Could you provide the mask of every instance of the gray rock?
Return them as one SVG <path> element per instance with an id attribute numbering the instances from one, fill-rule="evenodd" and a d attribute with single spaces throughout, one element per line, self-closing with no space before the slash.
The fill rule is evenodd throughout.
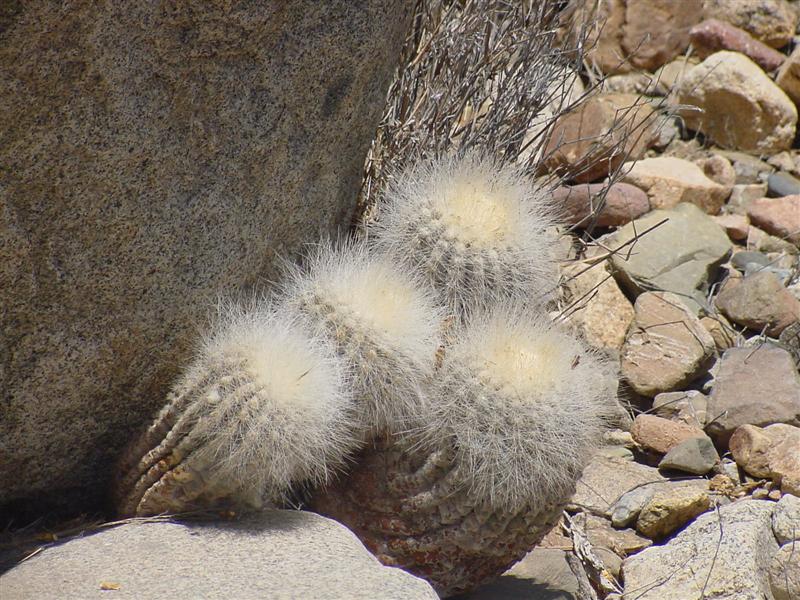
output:
<path id="1" fill-rule="evenodd" d="M 771 563 L 769 572 L 770 586 L 775 600 L 797 600 L 800 596 L 800 545 L 791 542 L 782 546 L 774 556 Z"/>
<path id="2" fill-rule="evenodd" d="M 622 495 L 610 508 L 610 518 L 611 522 L 614 527 L 626 527 L 635 521 L 639 515 L 642 509 L 653 496 L 659 486 L 655 484 L 635 488 Z"/>
<path id="3" fill-rule="evenodd" d="M 770 524 L 774 502 L 747 499 L 727 505 L 699 517 L 684 530 L 662 546 L 654 546 L 626 559 L 623 565 L 625 577 L 624 600 L 699 600 L 704 597 L 722 600 L 750 600 L 770 597 L 768 575 L 770 560 L 778 548 Z"/>
<path id="4" fill-rule="evenodd" d="M 726 447 L 730 436 L 737 427 L 747 424 L 762 426 L 774 423 L 786 423 L 800 427 L 800 375 L 795 367 L 791 354 L 781 348 L 766 344 L 752 348 L 731 348 L 725 352 L 720 362 L 720 369 L 708 403 L 708 422 L 706 432 L 722 447 Z"/>
<path id="5" fill-rule="evenodd" d="M 661 290 L 675 293 L 695 311 L 706 304 L 706 295 L 710 279 L 714 278 L 719 267 L 729 255 L 732 245 L 724 231 L 712 218 L 693 205 L 684 203 L 671 210 L 656 210 L 622 228 L 607 240 L 611 248 L 621 250 L 610 259 L 616 279 L 631 293 L 637 295 L 645 291 Z M 663 224 L 645 233 L 650 228 L 665 220 Z M 637 233 L 640 237 L 636 242 L 632 242 Z"/>
<path id="6" fill-rule="evenodd" d="M 701 438 L 690 438 L 679 444 L 669 451 L 658 464 L 659 469 L 672 469 L 699 475 L 703 475 L 709 472 L 719 460 L 719 456 L 711 440 L 707 437 Z"/>
<path id="7" fill-rule="evenodd" d="M 777 268 L 770 266 L 763 266 L 757 263 L 746 263 L 744 271 L 745 278 L 762 272 L 770 273 L 784 286 L 790 281 L 794 274 L 794 270 Z"/>
<path id="8" fill-rule="evenodd" d="M 774 167 L 752 155 L 741 152 L 724 150 L 719 150 L 718 153 L 724 156 L 731 162 L 736 174 L 736 184 L 747 185 L 761 185 L 768 175 L 774 171 Z M 758 196 L 763 197 L 765 193 Z"/>
<path id="9" fill-rule="evenodd" d="M 773 197 L 780 197 L 800 194 L 800 180 L 785 172 L 781 171 L 777 171 L 769 175 L 767 180 L 768 192 L 768 196 Z"/>
<path id="10" fill-rule="evenodd" d="M 412 3 L 399 0 L 371 0 L 365 3 L 296 1 L 233 4 L 187 1 L 165 7 L 151 2 L 86 4 L 12 3 L 20 9 L 3 14 L 0 41 L 0 69 L 7 84 L 0 87 L 0 120 L 3 124 L 0 229 L 0 392 L 3 402 L 1 425 L 0 504 L 33 496 L 77 511 L 98 508 L 122 445 L 154 414 L 197 340 L 197 332 L 216 298 L 277 277 L 276 255 L 292 254 L 351 221 L 364 159 L 384 106 L 386 91 L 404 39 Z"/>
<path id="11" fill-rule="evenodd" d="M 772 526 L 775 536 L 780 544 L 784 544 L 788 542 L 800 540 L 800 498 L 791 494 L 785 494 L 776 505 L 773 513 L 772 522 Z"/>
<path id="12" fill-rule="evenodd" d="M 760 252 L 750 251 L 741 251 L 733 254 L 730 261 L 735 268 L 743 272 L 748 264 L 756 264 L 760 266 L 765 267 L 770 264 L 770 259 L 764 254 Z"/>
<path id="13" fill-rule="evenodd" d="M 438 597 L 428 583 L 398 569 L 382 566 L 351 532 L 337 522 L 309 512 L 293 511 L 269 511 L 243 521 L 218 523 L 133 522 L 81 538 L 76 538 L 48 549 L 0 576 L 3 596 L 20 600 L 52 598 L 83 600 L 102 598 L 148 600 L 202 598 L 206 599 L 327 598 L 344 600 L 385 598 L 408 599 L 434 599 Z M 112 592 L 101 590 L 104 583 L 120 587 Z"/>

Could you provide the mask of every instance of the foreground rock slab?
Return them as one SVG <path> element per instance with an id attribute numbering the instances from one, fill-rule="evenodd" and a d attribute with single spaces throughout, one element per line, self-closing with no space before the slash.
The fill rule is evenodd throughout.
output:
<path id="1" fill-rule="evenodd" d="M 381 565 L 349 530 L 334 521 L 309 512 L 293 511 L 271 511 L 241 522 L 184 524 L 171 522 L 130 523 L 52 547 L 14 568 L 0 577 L 1 596 L 20 600 L 56 598 L 67 600 L 116 599 L 148 600 L 202 598 L 210 600 L 277 598 L 327 598 L 339 600 L 387 598 L 434 600 L 438 597 L 428 583 L 400 570 Z"/>
<path id="2" fill-rule="evenodd" d="M 748 600 L 771 597 L 768 571 L 774 554 L 779 547 L 772 533 L 771 519 L 775 503 L 749 499 L 725 506 L 701 516 L 663 546 L 653 546 L 625 560 L 623 564 L 625 583 L 624 600 L 699 600 L 704 597 L 722 600 Z"/>
<path id="3" fill-rule="evenodd" d="M 195 344 L 198 324 L 204 323 L 214 299 L 279 275 L 277 255 L 293 254 L 351 222 L 365 157 L 384 106 L 386 93 L 406 31 L 411 4 L 397 0 L 376 0 L 358 4 L 294 0 L 233 5 L 190 1 L 165 6 L 148 2 L 69 5 L 46 3 L 3 3 L 0 43 L 0 119 L 4 129 L 0 155 L 3 177 L 0 217 L 0 336 L 3 458 L 0 462 L 0 504 L 36 497 L 48 505 L 76 512 L 98 508 L 122 446 L 156 411 Z"/>

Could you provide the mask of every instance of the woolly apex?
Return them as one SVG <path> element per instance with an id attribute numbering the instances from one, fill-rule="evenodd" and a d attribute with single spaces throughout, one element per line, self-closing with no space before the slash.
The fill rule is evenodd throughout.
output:
<path id="1" fill-rule="evenodd" d="M 224 486 L 232 482 L 242 497 L 255 504 L 261 500 L 280 501 L 293 486 L 305 482 L 316 484 L 327 481 L 357 444 L 352 429 L 354 403 L 346 380 L 347 370 L 328 339 L 315 333 L 303 316 L 286 310 L 277 311 L 263 300 L 247 306 L 229 305 L 222 309 L 216 331 L 206 339 L 195 362 L 175 388 L 176 397 L 188 394 L 190 403 L 185 412 L 195 423 L 189 434 L 197 449 L 186 458 Z"/>
<path id="2" fill-rule="evenodd" d="M 319 332 L 324 332 L 334 340 L 340 353 L 349 362 L 357 397 L 362 403 L 359 410 L 364 430 L 400 431 L 417 420 L 425 400 L 423 385 L 432 374 L 436 353 L 440 345 L 439 330 L 443 315 L 431 290 L 406 268 L 384 255 L 371 253 L 364 243 L 348 242 L 337 246 L 322 243 L 308 259 L 305 269 L 295 269 L 289 275 L 284 290 L 284 301 L 307 314 L 315 323 Z"/>
<path id="3" fill-rule="evenodd" d="M 406 170 L 389 186 L 379 209 L 378 218 L 368 229 L 376 246 L 398 260 L 407 261 L 423 273 L 440 293 L 452 313 L 461 316 L 476 308 L 486 307 L 503 298 L 543 303 L 548 292 L 557 280 L 555 258 L 555 237 L 546 231 L 554 222 L 545 194 L 515 165 L 500 166 L 493 158 L 473 154 L 462 158 L 452 157 L 436 161 L 422 162 Z"/>
<path id="4" fill-rule="evenodd" d="M 474 315 L 454 337 L 457 341 L 447 349 L 431 408 L 432 413 L 423 432 L 425 440 L 434 445 L 453 445 L 460 474 L 471 493 L 486 498 L 494 508 L 515 508 L 527 504 L 542 505 L 554 499 L 569 496 L 601 436 L 605 419 L 613 412 L 616 384 L 612 371 L 601 359 L 542 317 L 534 317 L 508 305 L 501 305 L 491 312 Z"/>

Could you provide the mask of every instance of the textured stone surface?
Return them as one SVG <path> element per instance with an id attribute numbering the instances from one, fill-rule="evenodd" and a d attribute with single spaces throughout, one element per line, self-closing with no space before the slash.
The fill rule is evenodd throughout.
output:
<path id="1" fill-rule="evenodd" d="M 706 424 L 707 406 L 707 397 L 701 392 L 694 390 L 667 392 L 656 395 L 653 401 L 653 413 L 657 416 L 681 422 L 696 427 L 701 428 Z"/>
<path id="2" fill-rule="evenodd" d="M 791 541 L 800 540 L 800 497 L 791 494 L 787 494 L 782 497 L 775 507 L 772 519 L 772 524 L 773 532 L 780 545 Z"/>
<path id="3" fill-rule="evenodd" d="M 763 331 L 771 337 L 778 337 L 786 327 L 800 320 L 800 302 L 789 292 L 772 272 L 762 270 L 744 278 L 737 285 L 726 286 L 715 299 L 716 306 L 732 321 L 759 333 Z"/>
<path id="4" fill-rule="evenodd" d="M 621 249 L 611 258 L 611 265 L 618 281 L 634 295 L 651 290 L 662 290 L 676 293 L 691 308 L 695 309 L 706 304 L 706 292 L 709 280 L 715 276 L 719 266 L 731 251 L 731 243 L 725 233 L 713 220 L 694 205 L 683 203 L 672 210 L 655 210 L 623 227 L 606 242 L 613 249 Z M 639 240 L 631 242 L 638 234 Z"/>
<path id="5" fill-rule="evenodd" d="M 794 34 L 797 23 L 797 16 L 790 5 L 786 0 L 704 0 L 704 10 L 706 17 L 722 19 L 747 31 L 755 38 L 774 48 L 779 48 L 787 44 Z"/>
<path id="6" fill-rule="evenodd" d="M 712 442 L 708 437 L 703 437 L 691 438 L 684 441 L 675 446 L 663 457 L 658 466 L 661 469 L 677 470 L 703 476 L 710 471 L 719 460 L 719 456 Z"/>
<path id="7" fill-rule="evenodd" d="M 635 185 L 647 193 L 651 207 L 655 209 L 670 209 L 682 202 L 694 204 L 709 214 L 717 214 L 730 193 L 732 186 L 723 186 L 709 178 L 700 167 L 689 161 L 675 157 L 663 156 L 661 157 L 644 159 L 626 166 L 623 172 L 623 181 Z"/>
<path id="8" fill-rule="evenodd" d="M 776 423 L 786 423 L 800 427 L 800 378 L 791 355 L 786 350 L 767 344 L 752 348 L 731 348 L 724 353 L 708 405 L 708 418 L 707 433 L 721 446 L 726 445 L 732 433 L 741 425 L 750 424 L 761 426 Z"/>
<path id="9" fill-rule="evenodd" d="M 587 270 L 587 264 L 580 263 L 566 265 L 561 272 L 565 280 L 565 301 L 570 305 L 577 303 L 569 312 L 568 320 L 580 330 L 588 343 L 594 348 L 610 348 L 618 350 L 622 347 L 626 333 L 634 315 L 634 310 L 629 300 L 624 296 L 616 282 L 601 264 Z"/>
<path id="10" fill-rule="evenodd" d="M 634 306 L 635 315 L 621 352 L 621 374 L 637 393 L 651 397 L 659 393 L 676 390 L 703 374 L 708 369 L 715 350 L 715 342 L 696 317 L 677 295 L 667 292 L 645 292 L 638 297 Z"/>
<path id="11" fill-rule="evenodd" d="M 662 539 L 687 523 L 710 508 L 711 504 L 709 496 L 705 491 L 693 486 L 671 486 L 657 490 L 653 497 L 649 499 L 642 509 L 636 523 L 636 530 L 643 535 L 654 540 Z"/>
<path id="12" fill-rule="evenodd" d="M 558 173 L 577 183 L 587 183 L 606 176 L 626 160 L 634 160 L 642 157 L 646 149 L 655 141 L 653 109 L 637 96 L 629 94 L 603 94 L 590 97 L 573 110 L 560 117 L 554 126 L 544 150 L 544 164 L 550 171 Z"/>
<path id="13" fill-rule="evenodd" d="M 795 600 L 800 597 L 800 545 L 791 542 L 782 546 L 773 557 L 769 570 L 770 586 L 775 600 Z"/>
<path id="14" fill-rule="evenodd" d="M 776 484 L 780 485 L 781 492 L 800 496 L 800 429 L 795 428 L 792 432 L 778 437 L 773 444 L 769 451 L 769 464 L 770 476 Z M 778 427 L 782 424 L 775 424 L 764 429 L 769 433 L 771 428 Z"/>
<path id="15" fill-rule="evenodd" d="M 631 429 L 632 438 L 642 447 L 660 454 L 665 454 L 684 441 L 691 438 L 704 437 L 705 435 L 701 428 L 647 414 L 639 414 L 636 418 Z"/>
<path id="16" fill-rule="evenodd" d="M 586 227 L 592 224 L 601 227 L 617 227 L 643 215 L 650 210 L 650 204 L 646 194 L 640 188 L 624 183 L 616 183 L 609 186 L 602 184 L 584 184 L 572 186 L 561 186 L 554 191 L 552 198 L 553 205 L 563 216 L 564 222 Z"/>
<path id="17" fill-rule="evenodd" d="M 770 521 L 774 503 L 760 500 L 745 500 L 724 506 L 699 517 L 684 530 L 664 545 L 654 546 L 626 559 L 623 565 L 625 580 L 624 600 L 700 600 L 704 598 L 718 598 L 728 600 L 752 600 L 756 598 L 769 598 L 768 570 L 771 558 L 778 547 L 771 530 Z"/>
<path id="18" fill-rule="evenodd" d="M 765 478 L 770 476 L 769 459 L 769 451 L 773 444 L 773 438 L 761 428 L 753 425 L 746 424 L 738 427 L 729 440 L 729 449 L 736 463 L 750 475 L 756 477 Z"/>
<path id="19" fill-rule="evenodd" d="M 704 111 L 687 110 L 683 114 L 688 128 L 702 132 L 722 147 L 756 153 L 776 152 L 789 148 L 794 138 L 798 115 L 796 107 L 789 98 L 764 72 L 761 68 L 743 54 L 727 51 L 721 51 L 712 55 L 690 71 L 684 78 L 681 84 L 678 96 L 679 103 L 698 107 Z"/>
<path id="20" fill-rule="evenodd" d="M 0 395 L 5 399 L 0 429 L 0 503 L 33 496 L 77 510 L 96 508 L 120 448 L 163 402 L 166 389 L 177 375 L 215 298 L 276 277 L 276 255 L 290 254 L 349 223 L 359 185 L 363 161 L 384 105 L 386 90 L 404 37 L 411 3 L 383 0 L 361 3 L 296 1 L 285 3 L 213 4 L 186 1 L 169 7 L 154 3 L 83 5 L 24 3 L 4 21 L 0 49 L 0 119 L 5 129 L 0 152 L 0 185 L 6 199 L 0 211 Z"/>
<path id="21" fill-rule="evenodd" d="M 796 104 L 800 103 L 800 46 L 797 46 L 784 62 L 778 72 L 776 79 L 777 84 Z"/>
<path id="22" fill-rule="evenodd" d="M 48 549 L 0 576 L 0 586 L 4 597 L 24 599 L 62 598 L 79 599 L 110 598 L 152 600 L 167 598 L 312 598 L 365 599 L 384 598 L 437 599 L 437 595 L 427 583 L 398 569 L 382 566 L 344 526 L 312 513 L 296 511 L 269 511 L 239 522 L 215 523 L 133 522 L 70 541 Z M 102 590 L 103 583 L 120 586 L 112 591 Z"/>
<path id="23" fill-rule="evenodd" d="M 771 47 L 755 39 L 747 32 L 727 22 L 712 18 L 706 20 L 692 28 L 689 33 L 690 40 L 699 57 L 703 59 L 720 50 L 728 50 L 741 53 L 748 57 L 766 71 L 772 71 L 778 68 L 784 62 L 785 56 Z"/>
<path id="24" fill-rule="evenodd" d="M 786 197 L 771 199 L 765 198 L 756 200 L 748 204 L 747 213 L 752 222 L 757 226 L 771 234 L 782 238 L 800 246 L 800 194 Z"/>
<path id="25" fill-rule="evenodd" d="M 604 516 L 609 513 L 612 506 L 627 492 L 633 489 L 645 489 L 653 486 L 647 484 L 667 481 L 657 469 L 618 458 L 610 458 L 596 455 L 584 472 L 576 487 L 576 492 L 568 506 L 568 510 L 584 510 L 593 514 Z"/>

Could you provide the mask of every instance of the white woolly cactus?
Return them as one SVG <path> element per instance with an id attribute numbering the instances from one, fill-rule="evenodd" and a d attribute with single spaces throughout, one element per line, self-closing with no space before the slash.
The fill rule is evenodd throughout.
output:
<path id="1" fill-rule="evenodd" d="M 505 298 L 523 301 L 542 300 L 557 279 L 554 250 L 555 240 L 546 231 L 553 221 L 543 193 L 518 167 L 511 165 L 501 166 L 492 158 L 473 154 L 463 158 L 454 157 L 432 162 L 423 162 L 403 172 L 388 188 L 379 210 L 378 220 L 370 224 L 369 232 L 376 246 L 398 260 L 407 261 L 423 272 L 440 294 L 451 313 L 460 316 Z"/>
<path id="2" fill-rule="evenodd" d="M 284 310 L 278 312 L 265 301 L 248 307 L 229 306 L 222 310 L 217 330 L 205 340 L 193 364 L 173 388 L 169 402 L 140 443 L 149 452 L 122 478 L 123 514 L 145 514 L 193 506 L 195 499 L 222 498 L 234 505 L 254 506 L 281 502 L 295 486 L 306 484 L 316 485 L 327 481 L 358 443 L 354 435 L 354 403 L 347 380 L 347 369 L 330 340 L 315 333 L 303 315 Z"/>
<path id="3" fill-rule="evenodd" d="M 454 344 L 448 348 L 438 376 L 439 381 L 424 437 L 435 447 L 454 447 L 458 475 L 473 497 L 484 498 L 494 508 L 513 509 L 525 505 L 539 506 L 570 495 L 599 438 L 614 401 L 616 383 L 610 370 L 601 359 L 542 317 L 536 318 L 510 305 L 500 304 L 490 312 L 474 315 L 456 335 Z"/>
<path id="4" fill-rule="evenodd" d="M 300 310 L 315 322 L 318 331 L 327 333 L 336 344 L 341 355 L 346 358 L 351 368 L 354 391 L 358 400 L 362 431 L 365 437 L 377 431 L 399 432 L 417 422 L 425 404 L 424 384 L 431 376 L 440 342 L 439 331 L 443 315 L 435 300 L 434 294 L 408 270 L 388 257 L 370 252 L 367 246 L 361 243 L 347 243 L 338 247 L 328 244 L 320 245 L 303 270 L 297 269 L 290 276 L 284 290 L 286 304 Z"/>

